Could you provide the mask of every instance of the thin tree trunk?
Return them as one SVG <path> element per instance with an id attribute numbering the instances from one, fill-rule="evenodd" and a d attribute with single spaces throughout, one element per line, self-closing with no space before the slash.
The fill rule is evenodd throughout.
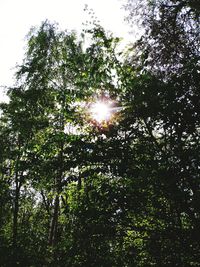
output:
<path id="1" fill-rule="evenodd" d="M 54 205 L 54 209 L 52 218 L 50 227 L 49 240 L 49 245 L 51 246 L 55 246 L 57 242 L 57 231 L 58 221 L 59 205 L 59 197 L 57 194 L 55 200 Z"/>
<path id="2" fill-rule="evenodd" d="M 50 227 L 49 238 L 49 245 L 55 247 L 58 241 L 58 222 L 60 203 L 60 199 L 59 201 L 60 194 L 62 190 L 63 167 L 64 159 L 63 160 L 64 151 L 64 141 L 61 139 L 59 143 L 59 149 L 60 149 L 58 157 L 58 167 L 59 165 L 57 176 L 55 179 L 56 196 L 55 198 L 54 205 L 53 214 Z M 64 119 L 65 99 L 65 95 L 63 99 L 61 114 L 60 117 L 60 132 L 63 133 L 64 133 Z"/>
<path id="3" fill-rule="evenodd" d="M 14 201 L 13 214 L 13 218 L 12 235 L 12 257 L 11 262 L 12 260 L 12 265 L 13 267 L 17 266 L 18 256 L 18 235 L 18 226 L 19 208 L 19 202 L 20 196 L 21 182 L 19 177 L 18 168 L 16 168 L 15 179 L 15 190 Z"/>
<path id="4" fill-rule="evenodd" d="M 55 197 L 53 213 L 50 227 L 49 238 L 49 245 L 54 247 L 57 243 L 58 237 L 58 230 L 57 232 L 58 226 L 58 218 L 59 214 L 60 202 L 59 197 L 62 190 L 62 185 L 63 167 L 63 142 L 61 142 L 60 149 L 58 164 L 59 166 L 58 174 L 55 182 L 56 182 L 55 186 L 56 190 L 56 197 Z"/>
<path id="5" fill-rule="evenodd" d="M 62 184 L 63 166 L 63 145 L 62 143 L 61 148 L 59 155 L 59 168 L 57 177 L 55 182 L 56 182 L 55 186 L 56 190 L 56 195 L 54 203 L 53 213 L 50 227 L 49 238 L 49 244 L 50 246 L 54 246 L 57 244 L 58 236 L 57 230 L 58 226 L 58 218 L 59 214 L 60 202 L 59 197 L 62 190 Z"/>
<path id="6" fill-rule="evenodd" d="M 17 158 L 16 166 L 15 171 L 15 191 L 14 200 L 13 217 L 13 227 L 12 232 L 13 238 L 12 242 L 13 244 L 13 248 L 16 247 L 17 243 L 18 226 L 18 222 L 19 206 L 20 190 L 21 186 L 20 175 L 22 175 L 23 174 L 19 174 L 18 166 L 19 158 Z"/>
<path id="7" fill-rule="evenodd" d="M 19 182 L 17 181 L 16 180 L 15 196 L 14 200 L 14 204 L 13 221 L 13 247 L 16 247 L 17 242 L 18 226 L 18 221 L 19 205 L 20 189 Z"/>
<path id="8" fill-rule="evenodd" d="M 44 193 L 42 189 L 41 192 L 40 191 L 43 201 L 46 211 L 49 216 L 51 215 L 49 201 L 48 203 L 48 199 L 45 198 L 45 194 Z"/>

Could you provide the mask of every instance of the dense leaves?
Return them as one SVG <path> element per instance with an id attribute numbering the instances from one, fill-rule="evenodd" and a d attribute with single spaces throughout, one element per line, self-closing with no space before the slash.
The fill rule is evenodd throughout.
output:
<path id="1" fill-rule="evenodd" d="M 38 29 L 31 30 L 28 39 L 26 55 L 22 66 L 19 66 L 16 77 L 16 87 L 9 90 L 10 103 L 1 105 L 0 157 L 0 266 L 102 266 L 130 267 L 167 266 L 199 266 L 199 229 L 200 209 L 199 172 L 200 148 L 199 135 L 200 123 L 199 110 L 200 106 L 198 56 L 196 35 L 198 34 L 194 18 L 199 18 L 199 10 L 194 1 L 184 1 L 184 5 L 177 1 L 151 1 L 147 10 L 156 10 L 153 14 L 149 11 L 145 13 L 148 31 L 135 48 L 141 52 L 135 57 L 131 51 L 122 59 L 117 46 L 119 39 L 109 35 L 99 26 L 85 31 L 85 37 L 90 36 L 90 43 L 86 46 L 85 39 L 80 39 L 73 33 L 60 31 L 57 26 L 46 22 Z M 100 123 L 93 121 L 88 111 L 92 101 L 98 98 L 105 100 L 112 100 L 115 112 L 110 121 Z M 170 47 L 166 46 L 164 31 L 168 29 L 165 24 L 169 22 L 169 28 L 174 13 L 177 8 L 176 32 L 181 39 L 188 41 L 182 45 L 170 36 Z M 166 49 L 178 54 L 173 59 Z M 157 23 L 154 29 L 160 34 L 155 34 L 152 23 Z M 186 22 L 182 21 L 183 14 Z"/>
<path id="2" fill-rule="evenodd" d="M 198 0 L 187 1 L 181 0 L 151 0 L 136 1 L 128 0 L 126 7 L 129 11 L 129 15 L 127 19 L 132 23 L 136 23 L 136 20 L 142 26 L 145 33 L 137 43 L 136 42 L 135 48 L 137 51 L 135 55 L 139 61 L 152 71 L 161 74 L 167 78 L 173 73 L 190 72 L 192 68 L 199 69 L 199 53 L 200 27 L 199 29 L 200 21 L 200 5 Z M 138 59 L 138 54 L 142 56 Z"/>

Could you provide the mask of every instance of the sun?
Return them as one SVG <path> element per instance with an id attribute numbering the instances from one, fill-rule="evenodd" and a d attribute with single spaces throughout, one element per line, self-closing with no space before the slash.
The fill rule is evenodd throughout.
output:
<path id="1" fill-rule="evenodd" d="M 101 123 L 105 121 L 108 121 L 110 118 L 112 114 L 110 106 L 110 104 L 106 102 L 104 102 L 99 101 L 95 103 L 91 106 L 90 110 L 91 116 L 93 119 L 99 123 Z"/>

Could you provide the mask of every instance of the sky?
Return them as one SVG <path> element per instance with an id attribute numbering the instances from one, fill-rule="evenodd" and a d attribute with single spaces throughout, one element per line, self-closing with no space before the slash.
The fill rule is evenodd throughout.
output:
<path id="1" fill-rule="evenodd" d="M 83 27 L 83 23 L 90 18 L 84 10 L 86 4 L 94 10 L 96 16 L 99 20 L 101 25 L 107 30 L 113 32 L 115 36 L 122 37 L 127 43 L 134 37 L 128 33 L 130 33 L 130 27 L 125 23 L 124 18 L 126 13 L 122 7 L 124 0 L 0 0 L 0 101 L 5 100 L 2 86 L 12 86 L 14 80 L 15 66 L 21 63 L 23 58 L 25 45 L 26 44 L 25 37 L 32 26 L 38 26 L 47 19 L 51 22 L 57 22 L 61 29 L 73 30 L 80 32 Z"/>

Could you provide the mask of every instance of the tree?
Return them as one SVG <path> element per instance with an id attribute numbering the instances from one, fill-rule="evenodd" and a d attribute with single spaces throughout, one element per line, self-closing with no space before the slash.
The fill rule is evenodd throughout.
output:
<path id="1" fill-rule="evenodd" d="M 195 236 L 198 229 L 199 212 L 197 208 L 199 200 L 199 178 L 198 163 L 199 139 L 199 68 L 199 12 L 198 1 L 143 1 L 141 6 L 136 8 L 140 15 L 139 19 L 144 27 L 145 33 L 135 46 L 136 52 L 134 57 L 129 56 L 127 60 L 128 68 L 133 72 L 140 71 L 142 81 L 136 83 L 136 90 L 127 91 L 129 100 L 132 91 L 135 116 L 139 117 L 148 136 L 150 141 L 157 151 L 153 157 L 156 164 L 149 169 L 153 170 L 158 180 L 153 184 L 160 190 L 155 192 L 155 196 L 160 195 L 161 202 L 155 205 L 163 204 L 155 214 L 162 219 L 163 227 L 151 233 L 147 249 L 159 266 L 191 266 L 198 263 L 198 242 Z M 134 1 L 129 1 L 127 7 L 130 11 L 130 20 L 134 11 L 135 5 Z M 173 253 L 167 243 L 172 241 L 175 245 Z M 133 87 L 128 78 L 128 85 Z M 160 249 L 160 255 L 156 252 Z M 168 233 L 164 233 L 166 228 Z"/>
<path id="2" fill-rule="evenodd" d="M 119 39 L 109 35 L 98 25 L 85 31 L 80 40 L 74 33 L 62 31 L 55 25 L 45 22 L 37 29 L 33 29 L 29 34 L 26 54 L 22 66 L 18 67 L 16 87 L 9 90 L 10 103 L 1 105 L 2 111 L 0 137 L 1 152 L 0 157 L 0 198 L 3 202 L 0 212 L 4 215 L 0 218 L 1 252 L 7 252 L 0 258 L 2 266 L 124 266 L 146 267 L 151 266 L 199 266 L 199 238 L 197 234 L 199 230 L 199 130 L 200 126 L 199 107 L 199 74 L 197 62 L 199 56 L 196 50 L 198 41 L 191 37 L 186 44 L 182 44 L 174 59 L 166 53 L 165 32 L 166 28 L 160 28 L 158 36 L 154 34 L 152 23 L 165 23 L 171 19 L 177 7 L 176 33 L 181 40 L 195 33 L 189 32 L 189 26 L 182 25 L 180 14 L 185 14 L 188 23 L 194 20 L 188 16 L 194 14 L 198 16 L 198 9 L 191 6 L 194 2 L 185 1 L 183 6 L 177 1 L 171 1 L 170 5 L 164 1 L 153 1 L 145 10 L 151 10 L 153 4 L 155 13 L 147 12 L 145 18 L 147 22 L 147 32 L 137 44 L 136 50 L 140 53 L 134 58 L 132 51 L 127 52 L 125 58 L 116 50 Z M 91 102 L 97 99 L 112 101 L 115 113 L 110 121 L 100 123 L 92 119 L 87 109 L 91 106 Z M 176 50 L 176 40 L 171 35 L 170 51 Z M 90 35 L 90 44 L 84 48 L 84 40 Z M 156 49 L 163 46 L 163 50 Z M 194 46 L 190 47 L 190 41 Z"/>
<path id="3" fill-rule="evenodd" d="M 39 242 L 38 248 L 44 247 L 44 252 L 39 252 L 37 262 L 42 265 L 46 263 L 44 257 L 51 257 L 46 261 L 53 264 L 59 264 L 59 243 L 64 231 L 61 213 L 62 207 L 66 205 L 63 195 L 70 182 L 74 180 L 81 184 L 80 175 L 86 163 L 83 159 L 87 149 L 86 145 L 94 136 L 89 136 L 78 113 L 78 103 L 94 93 L 96 89 L 105 85 L 112 88 L 113 78 L 110 67 L 117 63 L 113 53 L 116 42 L 113 38 L 107 38 L 102 28 L 96 28 L 88 32 L 93 35 L 93 43 L 84 51 L 82 47 L 82 41 L 77 41 L 75 33 L 59 32 L 55 25 L 44 22 L 39 29 L 32 30 L 28 38 L 28 45 L 25 59 L 22 66 L 19 66 L 17 74 L 17 86 L 9 90 L 10 102 L 2 105 L 3 113 L 1 119 L 5 124 L 9 139 L 8 152 L 4 158 L 2 155 L 2 165 L 9 161 L 11 173 L 7 172 L 7 177 L 14 186 L 13 204 L 13 220 L 12 227 L 13 243 L 12 247 L 14 252 L 8 251 L 12 257 L 7 259 L 7 264 L 13 266 L 20 264 L 29 266 L 34 263 L 35 251 L 30 249 Z M 32 222 L 40 219 L 44 219 L 39 228 L 35 227 Z M 70 126 L 75 129 L 80 128 L 81 134 L 77 134 L 76 130 L 68 131 L 66 126 Z M 41 240 L 36 237 L 42 230 L 43 234 Z M 29 208 L 32 203 L 34 211 L 29 214 Z M 75 168 L 79 170 L 77 176 L 73 175 Z M 31 227 L 22 227 L 24 222 Z M 22 250 L 27 253 L 22 254 Z"/>
<path id="4" fill-rule="evenodd" d="M 199 23 L 200 17 L 198 1 L 181 1 L 177 0 L 167 1 L 164 0 L 160 1 L 155 0 L 151 1 L 147 0 L 141 1 L 130 1 L 127 1 L 126 7 L 129 12 L 128 20 L 133 23 L 137 18 L 145 32 L 141 39 L 135 44 L 136 54 L 143 54 L 140 58 L 143 63 L 147 68 L 151 67 L 152 71 L 157 72 L 165 76 L 165 78 L 169 77 L 172 73 L 189 72 L 188 68 L 199 69 Z"/>

